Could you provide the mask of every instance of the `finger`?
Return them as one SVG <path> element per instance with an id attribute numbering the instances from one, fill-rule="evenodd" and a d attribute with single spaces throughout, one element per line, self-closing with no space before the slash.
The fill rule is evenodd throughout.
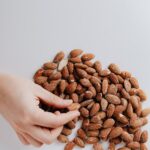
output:
<path id="1" fill-rule="evenodd" d="M 59 108 L 64 108 L 69 106 L 72 102 L 72 100 L 64 100 L 61 98 L 49 92 L 43 88 L 38 85 L 36 85 L 35 93 L 37 97 L 38 97 L 44 102 L 48 105 L 52 105 Z"/>
<path id="2" fill-rule="evenodd" d="M 63 126 L 50 130 L 45 128 L 43 129 L 45 133 L 46 132 L 47 132 L 46 135 L 47 133 L 50 141 L 51 142 L 53 142 L 60 134 L 63 128 Z"/>
<path id="3" fill-rule="evenodd" d="M 16 133 L 18 137 L 22 143 L 22 144 L 27 145 L 31 144 L 25 139 L 25 137 L 18 132 L 16 132 Z"/>
<path id="4" fill-rule="evenodd" d="M 31 126 L 29 130 L 28 128 L 28 134 L 34 138 L 35 139 L 41 142 L 42 143 L 46 144 L 50 144 L 51 142 L 50 136 L 51 137 L 49 129 L 38 127 L 40 126 L 32 126 L 32 128 Z"/>
<path id="5" fill-rule="evenodd" d="M 55 128 L 61 126 L 62 126 L 68 122 L 72 120 L 78 116 L 80 115 L 79 111 L 75 110 L 76 111 L 72 111 L 65 113 L 61 113 L 57 115 L 50 112 L 46 112 L 40 109 L 39 108 L 38 112 L 35 113 L 34 122 L 37 125 L 42 126 L 50 128 Z"/>
<path id="6" fill-rule="evenodd" d="M 23 133 L 23 135 L 27 140 L 30 144 L 36 147 L 40 147 L 44 144 L 40 142 L 28 134 L 27 133 Z"/>

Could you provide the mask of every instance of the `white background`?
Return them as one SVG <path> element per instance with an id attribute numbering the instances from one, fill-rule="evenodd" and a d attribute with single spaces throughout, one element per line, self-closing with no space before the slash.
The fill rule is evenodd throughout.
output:
<path id="1" fill-rule="evenodd" d="M 118 63 L 123 70 L 128 70 L 134 74 L 139 80 L 141 87 L 146 91 L 148 96 L 150 96 L 149 92 L 150 90 L 150 13 L 150 0 L 79 0 L 4 0 L 0 0 L 0 72 L 7 72 L 20 75 L 31 79 L 34 72 L 38 68 L 46 61 L 51 59 L 59 50 L 70 50 L 74 48 L 80 48 L 88 52 L 92 52 L 96 54 L 96 58 L 103 62 L 105 68 L 110 62 Z M 22 146 L 19 142 L 14 132 L 4 119 L 0 118 L 0 150 L 34 150 L 37 148 Z M 51 150 L 55 149 L 62 150 L 63 146 L 55 142 L 54 144 L 40 148 L 40 150 Z M 150 104 L 149 100 L 143 104 L 148 107 Z M 146 126 L 150 133 L 149 125 Z M 92 149 L 87 147 L 84 149 Z M 150 139 L 149 141 L 149 148 L 150 146 Z"/>

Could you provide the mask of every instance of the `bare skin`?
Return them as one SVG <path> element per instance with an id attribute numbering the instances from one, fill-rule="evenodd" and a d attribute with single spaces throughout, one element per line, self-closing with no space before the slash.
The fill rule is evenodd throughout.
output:
<path id="1" fill-rule="evenodd" d="M 48 105 L 51 105 L 60 109 L 63 108 L 68 107 L 72 102 L 72 100 L 64 100 L 58 97 L 44 89 L 38 85 L 29 80 L 14 76 L 10 75 L 2 74 L 0 74 L 0 113 L 10 124 L 15 131 L 19 138 L 23 144 L 28 145 L 30 144 L 34 146 L 39 147 L 43 145 L 44 144 L 49 144 L 54 140 L 57 138 L 57 137 L 61 132 L 64 124 L 72 120 L 81 114 L 77 111 L 72 111 L 65 113 L 60 113 L 58 112 L 54 113 L 46 112 L 39 108 L 39 102 L 42 101 Z"/>

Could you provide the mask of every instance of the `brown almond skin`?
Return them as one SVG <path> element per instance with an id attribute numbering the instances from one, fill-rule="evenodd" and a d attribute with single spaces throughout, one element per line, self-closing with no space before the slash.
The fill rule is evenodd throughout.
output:
<path id="1" fill-rule="evenodd" d="M 81 58 L 77 57 L 73 57 L 75 58 L 70 58 L 69 61 L 73 63 L 81 63 L 82 62 Z"/>
<path id="2" fill-rule="evenodd" d="M 130 82 L 134 88 L 138 89 L 139 88 L 139 84 L 137 79 L 135 77 L 131 77 L 130 80 Z"/>
<path id="3" fill-rule="evenodd" d="M 72 130 L 68 128 L 64 127 L 62 131 L 62 135 L 63 134 L 67 136 L 71 134 L 72 132 Z"/>
<path id="4" fill-rule="evenodd" d="M 121 74 L 121 70 L 120 70 L 119 66 L 113 63 L 111 64 L 110 64 L 108 68 L 112 71 L 111 72 L 115 73 L 116 74 Z"/>
<path id="5" fill-rule="evenodd" d="M 63 68 L 61 72 L 63 78 L 66 79 L 69 77 L 69 72 L 67 66 L 63 67 Z"/>
<path id="6" fill-rule="evenodd" d="M 99 135 L 99 130 L 92 130 L 94 131 L 89 131 L 85 132 L 87 133 L 87 136 L 92 137 L 98 137 Z"/>
<path id="7" fill-rule="evenodd" d="M 124 86 L 126 91 L 129 92 L 131 89 L 131 84 L 128 80 L 124 80 Z"/>
<path id="8" fill-rule="evenodd" d="M 121 135 L 121 137 L 124 141 L 128 143 L 133 141 L 133 137 L 128 133 L 129 132 L 123 131 Z"/>
<path id="9" fill-rule="evenodd" d="M 80 49 L 75 49 L 70 52 L 70 57 L 73 58 L 78 56 L 84 51 Z"/>
<path id="10" fill-rule="evenodd" d="M 107 94 L 105 97 L 109 103 L 116 104 L 116 105 L 121 103 L 121 102 L 120 98 L 116 96 L 111 94 Z"/>
<path id="11" fill-rule="evenodd" d="M 76 89 L 77 85 L 77 83 L 75 82 L 71 83 L 66 87 L 66 92 L 70 94 L 74 93 Z"/>
<path id="12" fill-rule="evenodd" d="M 121 135 L 123 130 L 122 129 L 121 127 L 116 127 L 112 129 L 109 135 L 109 139 L 112 139 L 117 137 Z"/>
<path id="13" fill-rule="evenodd" d="M 39 76 L 34 79 L 35 83 L 40 85 L 44 84 L 47 80 L 48 78 L 43 76 Z"/>
<path id="14" fill-rule="evenodd" d="M 123 77 L 125 79 L 129 79 L 131 77 L 131 73 L 127 71 L 122 71 L 121 73 L 121 77 Z"/>
<path id="15" fill-rule="evenodd" d="M 108 85 L 108 80 L 105 78 L 102 83 L 102 93 L 105 95 L 107 92 L 109 84 Z"/>
<path id="16" fill-rule="evenodd" d="M 86 139 L 86 143 L 91 144 L 97 143 L 99 140 L 97 137 L 89 137 Z"/>
<path id="17" fill-rule="evenodd" d="M 96 150 L 103 150 L 102 145 L 99 143 L 94 143 L 93 145 L 93 149 Z"/>
<path id="18" fill-rule="evenodd" d="M 105 128 L 107 129 L 102 129 L 101 128 L 99 137 L 105 141 L 107 140 L 108 136 L 111 131 L 111 128 Z"/>
<path id="19" fill-rule="evenodd" d="M 142 89 L 137 89 L 137 95 L 140 97 L 141 101 L 145 101 L 147 98 L 146 94 L 145 93 Z"/>
<path id="20" fill-rule="evenodd" d="M 91 109 L 90 114 L 90 116 L 93 116 L 99 111 L 100 107 L 99 103 L 95 103 Z"/>
<path id="21" fill-rule="evenodd" d="M 85 117 L 89 117 L 89 112 L 86 108 L 82 107 L 80 110 L 82 116 Z"/>
<path id="22" fill-rule="evenodd" d="M 73 142 L 68 142 L 65 147 L 64 150 L 73 150 L 73 149 L 75 145 L 75 143 Z"/>
<path id="23" fill-rule="evenodd" d="M 103 126 L 99 123 L 90 123 L 88 126 L 88 130 L 96 130 L 101 128 Z"/>
<path id="24" fill-rule="evenodd" d="M 141 135 L 140 140 L 141 143 L 146 143 L 148 139 L 148 131 L 144 130 Z"/>
<path id="25" fill-rule="evenodd" d="M 113 104 L 109 104 L 106 111 L 107 111 L 107 117 L 110 117 L 108 118 L 112 117 L 113 114 L 115 110 L 115 105 Z"/>
<path id="26" fill-rule="evenodd" d="M 117 84 L 119 84 L 119 81 L 117 75 L 113 74 L 115 73 L 110 73 L 109 78 L 110 79 L 112 83 Z"/>
<path id="27" fill-rule="evenodd" d="M 72 103 L 69 107 L 68 105 L 68 110 L 71 111 L 78 110 L 80 108 L 80 104 L 78 103 Z"/>
<path id="28" fill-rule="evenodd" d="M 78 74 L 81 78 L 86 78 L 87 76 L 87 72 L 82 69 L 78 69 L 80 68 L 76 69 L 76 70 Z"/>
<path id="29" fill-rule="evenodd" d="M 85 147 L 85 143 L 84 142 L 81 138 L 77 137 L 75 138 L 74 139 L 74 143 L 80 147 L 83 148 Z"/>
<path id="30" fill-rule="evenodd" d="M 88 79 L 84 78 L 82 79 L 80 79 L 80 83 L 85 87 L 90 87 L 91 85 L 90 81 Z"/>
<path id="31" fill-rule="evenodd" d="M 53 62 L 56 63 L 60 62 L 64 57 L 65 56 L 64 52 L 60 51 L 62 52 L 57 53 L 55 57 L 54 58 Z"/>
<path id="32" fill-rule="evenodd" d="M 74 129 L 75 127 L 76 126 L 74 121 L 71 121 L 67 123 L 67 127 L 71 129 Z"/>
<path id="33" fill-rule="evenodd" d="M 43 65 L 44 69 L 49 69 L 53 70 L 57 68 L 58 65 L 56 63 L 50 62 L 48 62 Z"/>
<path id="34" fill-rule="evenodd" d="M 140 146 L 139 142 L 129 142 L 131 143 L 127 144 L 127 147 L 132 149 L 136 149 L 140 148 Z"/>
<path id="35" fill-rule="evenodd" d="M 110 118 L 110 119 L 105 120 L 105 122 L 103 124 L 103 128 L 108 128 L 112 127 L 115 123 L 115 120 Z"/>
<path id="36" fill-rule="evenodd" d="M 57 137 L 58 141 L 59 141 L 63 143 L 67 143 L 69 141 L 67 137 L 67 136 L 61 134 Z"/>
<path id="37" fill-rule="evenodd" d="M 95 57 L 94 54 L 90 53 L 86 53 L 88 54 L 83 54 L 81 58 L 82 60 L 83 61 L 89 61 Z"/>
<path id="38" fill-rule="evenodd" d="M 85 131 L 81 128 L 77 130 L 77 133 L 78 137 L 79 137 L 84 140 L 87 138 Z"/>

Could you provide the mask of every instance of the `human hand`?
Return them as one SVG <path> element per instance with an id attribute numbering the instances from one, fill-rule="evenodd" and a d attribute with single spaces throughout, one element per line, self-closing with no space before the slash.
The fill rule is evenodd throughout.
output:
<path id="1" fill-rule="evenodd" d="M 9 75 L 2 75 L 1 73 L 0 78 L 0 112 L 4 118 L 8 121 L 13 128 L 17 134 L 22 143 L 27 145 L 30 144 L 34 145 L 34 146 L 38 147 L 44 144 L 50 144 L 61 132 L 64 124 L 72 120 L 76 117 L 80 115 L 78 111 L 72 111 L 65 113 L 56 113 L 46 112 L 39 108 L 39 102 L 42 101 L 48 105 L 53 106 L 59 108 L 64 108 L 69 106 L 72 102 L 72 100 L 64 100 L 58 97 L 44 89 L 38 85 L 29 80 Z"/>

